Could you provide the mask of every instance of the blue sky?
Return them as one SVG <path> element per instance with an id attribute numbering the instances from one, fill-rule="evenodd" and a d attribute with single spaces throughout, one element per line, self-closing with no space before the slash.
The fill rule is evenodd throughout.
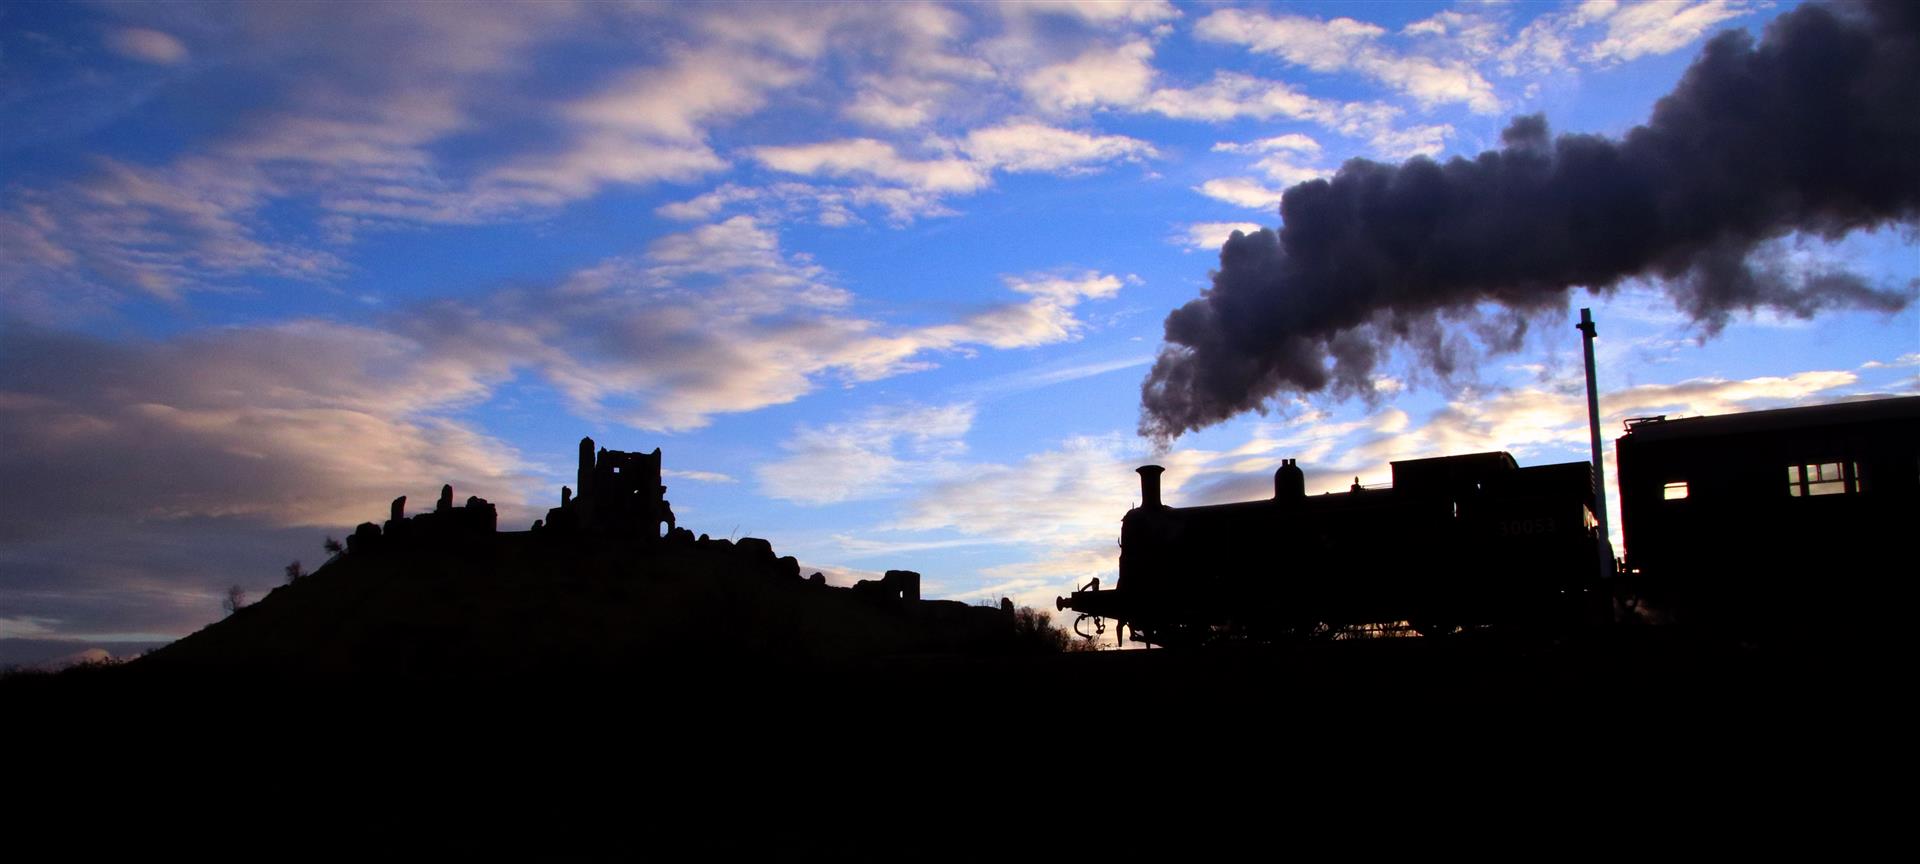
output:
<path id="1" fill-rule="evenodd" d="M 1678 308 L 1654 278 L 1553 294 L 1518 344 L 1442 375 L 1392 343 L 1365 399 L 1279 392 L 1254 411 L 1162 443 L 1140 437 L 1141 389 L 1169 312 L 1201 296 L 1229 233 L 1276 227 L 1281 190 L 1335 173 L 1346 160 L 1468 157 L 1496 147 L 1513 117 L 1541 113 L 1552 130 L 1618 137 L 1645 120 L 1715 32 L 1762 28 L 1793 5 L 1736 2 L 1260 4 L 203 4 L 7 4 L 0 14 L 0 456 L 0 638 L 106 640 L 181 636 L 216 618 L 229 584 L 263 595 L 289 559 L 318 563 L 321 539 L 382 516 L 393 495 L 430 499 L 442 482 L 502 504 L 502 527 L 523 528 L 556 501 L 582 434 L 614 449 L 662 450 L 680 524 L 716 536 L 761 536 L 841 583 L 890 568 L 920 570 L 931 596 L 1039 604 L 1115 567 L 1119 518 L 1137 498 L 1136 464 L 1164 464 L 1170 504 L 1258 498 L 1282 458 L 1299 458 L 1312 491 L 1385 480 L 1391 459 L 1505 448 L 1526 464 L 1586 458 L 1577 307 L 1595 308 L 1606 430 L 1637 414 L 1705 414 L 1920 390 L 1920 319 L 1914 310 L 1740 308 L 1717 334 Z M 1911 297 L 1920 266 L 1911 222 L 1834 238 L 1785 233 L 1754 252 L 1796 273 L 1850 269 L 1877 290 Z"/>

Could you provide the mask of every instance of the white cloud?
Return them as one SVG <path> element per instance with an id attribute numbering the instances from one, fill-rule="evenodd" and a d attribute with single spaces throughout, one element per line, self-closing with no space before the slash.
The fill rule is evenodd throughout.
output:
<path id="1" fill-rule="evenodd" d="M 925 125 L 933 118 L 933 101 L 926 99 L 904 100 L 879 91 L 871 90 L 860 93 L 842 112 L 851 119 L 870 125 L 893 130 L 908 129 Z"/>
<path id="2" fill-rule="evenodd" d="M 272 182 L 256 169 L 238 169 L 215 160 L 192 158 L 155 170 L 107 159 L 96 160 L 97 174 L 83 181 L 51 190 L 22 190 L 16 193 L 14 213 L 0 216 L 0 294 L 26 312 L 45 310 L 41 318 L 61 318 L 62 307 L 85 305 L 88 299 L 107 301 L 133 294 L 178 301 L 189 290 L 208 287 L 241 274 L 256 273 L 310 281 L 336 275 L 345 267 L 335 254 L 309 245 L 267 238 L 253 228 L 252 214 L 267 202 Z"/>
<path id="3" fill-rule="evenodd" d="M 1418 153 L 1438 152 L 1444 139 L 1454 133 L 1451 125 L 1437 124 L 1400 129 L 1394 125 L 1402 110 L 1380 102 L 1340 102 L 1313 98 L 1286 84 L 1232 72 L 1218 72 L 1208 83 L 1192 88 L 1163 88 L 1155 90 L 1135 108 L 1176 119 L 1222 121 L 1245 117 L 1259 119 L 1282 117 L 1312 122 L 1339 134 L 1368 140 L 1378 154 L 1388 158 L 1401 158 Z"/>
<path id="4" fill-rule="evenodd" d="M 294 556 L 313 563 L 323 534 L 339 535 L 357 522 L 383 520 L 395 494 L 408 495 L 416 511 L 449 482 L 459 496 L 480 495 L 496 503 L 503 529 L 525 529 L 532 521 L 532 480 L 515 450 L 452 416 L 498 386 L 504 367 L 451 357 L 396 333 L 318 321 L 208 329 L 158 342 L 109 343 L 9 323 L 0 338 L 0 487 L 35 491 L 0 499 L 0 539 L 8 563 L 0 580 L 0 608 L 52 622 L 59 635 L 145 633 L 162 640 L 190 631 L 215 617 L 223 590 L 236 582 L 257 595 L 278 582 L 279 568 Z"/>
<path id="5" fill-rule="evenodd" d="M 1096 538 L 1110 544 L 1117 535 L 1119 503 L 1137 499 L 1137 479 L 1122 461 L 1122 448 L 1118 438 L 1077 438 L 1064 442 L 1059 448 L 1035 454 L 1014 465 L 971 465 L 964 475 L 945 482 L 924 485 L 920 495 L 906 505 L 904 514 L 887 527 L 897 531 L 949 530 L 965 536 L 993 538 L 999 542 L 1048 546 L 1084 544 Z M 1020 507 L 1007 507 L 1009 501 L 1022 502 Z"/>
<path id="6" fill-rule="evenodd" d="M 1042 606 L 1093 576 L 1110 577 L 1117 561 L 1119 521 L 1130 503 L 1138 501 L 1138 478 L 1133 469 L 1147 457 L 1130 449 L 1120 435 L 1073 438 L 1012 464 L 971 464 L 950 476 L 917 485 L 900 518 L 877 529 L 879 535 L 900 540 L 841 537 L 842 547 L 887 550 L 991 544 L 1026 548 L 1032 557 L 980 572 L 990 582 L 955 594 L 962 599 L 991 599 L 1010 595 L 1018 604 Z M 1165 493 L 1177 496 L 1193 466 L 1215 456 L 1197 451 L 1176 451 L 1153 459 L 1170 469 Z"/>
<path id="7" fill-rule="evenodd" d="M 968 402 L 939 406 L 898 406 L 870 408 L 852 421 L 817 427 L 802 426 L 782 445 L 791 455 L 756 468 L 762 494 L 778 499 L 814 505 L 879 497 L 896 491 L 909 480 L 923 480 L 952 470 L 951 459 L 965 452 L 963 438 L 973 422 L 974 406 Z"/>
<path id="8" fill-rule="evenodd" d="M 803 145 L 753 148 L 747 152 L 767 167 L 792 174 L 877 180 L 924 193 L 964 193 L 976 191 L 990 183 L 992 172 L 1082 171 L 1097 163 L 1152 157 L 1156 152 L 1145 142 L 1122 136 L 1094 135 L 1018 120 L 971 131 L 955 145 L 967 158 L 948 156 L 918 159 L 902 156 L 892 144 L 867 137 Z"/>
<path id="9" fill-rule="evenodd" d="M 938 193 L 908 188 L 865 185 L 847 187 L 827 186 L 794 182 L 782 182 L 760 186 L 746 186 L 729 183 L 691 199 L 666 204 L 656 208 L 655 213 L 663 217 L 683 221 L 704 221 L 730 209 L 746 209 L 758 221 L 767 223 L 808 217 L 822 226 L 838 227 L 862 223 L 858 210 L 876 207 L 884 212 L 889 223 L 897 225 L 909 224 L 917 219 L 956 215 L 942 203 Z"/>
<path id="10" fill-rule="evenodd" d="M 1071 16 L 1096 24 L 1154 24 L 1179 18 L 1181 13 L 1167 0 L 1023 0 L 1023 2 L 1006 4 L 1002 9 L 1009 14 L 1036 13 Z"/>
<path id="11" fill-rule="evenodd" d="M 640 259 L 614 259 L 583 271 L 548 292 L 503 292 L 476 302 L 437 304 L 404 320 L 407 327 L 453 358 L 471 355 L 541 372 L 583 416 L 649 429 L 680 430 L 704 427 L 715 414 L 741 412 L 794 401 L 812 390 L 823 376 L 862 383 L 931 367 L 938 352 L 1029 347 L 1076 339 L 1086 327 L 1073 313 L 1079 302 L 1111 296 L 1126 280 L 1097 273 L 1009 277 L 1006 285 L 1027 299 L 996 305 L 953 322 L 898 328 L 842 312 L 854 298 L 807 258 L 781 252 L 776 235 L 747 216 L 657 239 Z"/>
<path id="12" fill-rule="evenodd" d="M 922 191 L 947 193 L 976 191 L 990 182 L 990 171 L 972 161 L 954 158 L 937 158 L 918 160 L 902 156 L 892 144 L 869 138 L 858 138 L 802 145 L 755 147 L 748 151 L 753 158 L 772 169 L 793 174 L 842 178 L 857 177 L 883 181 Z"/>
<path id="13" fill-rule="evenodd" d="M 1003 278 L 1008 288 L 1034 298 L 1022 304 L 1004 305 L 970 316 L 960 325 L 938 325 L 917 331 L 917 336 L 929 344 L 954 345 L 970 343 L 1005 349 L 1031 347 L 1077 339 L 1084 329 L 1085 324 L 1073 316 L 1071 309 L 1084 300 L 1114 297 L 1124 282 L 1120 277 L 1088 271 L 1077 275 L 1052 275 Z"/>
<path id="14" fill-rule="evenodd" d="M 1319 72 L 1337 72 L 1354 65 L 1360 52 L 1387 31 L 1378 26 L 1348 18 L 1323 20 L 1290 15 L 1271 16 L 1230 9 L 1211 13 L 1195 24 L 1195 34 L 1202 40 L 1242 45 L 1260 53 L 1268 53 Z"/>
<path id="15" fill-rule="evenodd" d="M 1563 70 L 1571 66 L 1575 50 L 1573 29 L 1579 25 L 1570 20 L 1574 16 L 1562 16 L 1549 13 L 1536 18 L 1511 37 L 1496 54 L 1497 62 L 1496 67 L 1500 74 L 1511 77 L 1522 75 L 1543 75 Z"/>
<path id="16" fill-rule="evenodd" d="M 425 496 L 447 481 L 466 493 L 517 503 L 528 488 L 512 449 L 443 415 L 490 392 L 497 370 L 437 356 L 420 343 L 391 333 L 320 322 L 295 322 L 276 326 L 212 331 L 165 343 L 113 346 L 36 331 L 12 330 L 8 373 L 0 379 L 0 424 L 9 443 L 0 465 L 7 487 L 43 490 L 0 510 L 0 534 L 11 534 L 43 521 L 76 525 L 86 517 L 175 519 L 237 516 L 277 525 L 347 525 L 379 517 L 396 491 Z"/>
<path id="17" fill-rule="evenodd" d="M 0 616 L 0 639 L 24 639 L 41 638 L 54 634 L 53 626 L 59 623 L 57 619 L 29 616 Z"/>
<path id="18" fill-rule="evenodd" d="M 678 53 L 666 64 L 631 72 L 599 93 L 566 106 L 561 113 L 575 126 L 573 141 L 554 153 L 524 156 L 488 172 L 477 181 L 474 197 L 482 210 L 509 212 L 523 206 L 552 206 L 590 196 L 609 183 L 635 184 L 692 179 L 728 167 L 705 141 L 706 128 L 715 121 L 743 116 L 764 106 L 771 92 L 798 83 L 803 71 L 784 62 L 719 47 Z"/>
<path id="19" fill-rule="evenodd" d="M 1159 114 L 1168 118 L 1220 122 L 1243 117 L 1262 119 L 1281 117 L 1310 121 L 1348 136 L 1370 139 L 1378 152 L 1393 158 L 1438 150 L 1437 139 L 1452 133 L 1451 126 L 1437 125 L 1402 131 L 1393 127 L 1401 109 L 1380 103 L 1339 102 L 1314 98 L 1283 82 L 1222 70 L 1206 83 L 1191 87 L 1154 86 L 1159 75 L 1150 62 L 1155 52 L 1151 41 L 1139 39 L 1118 45 L 1093 47 L 1066 61 L 1038 67 L 1024 74 L 1019 83 L 1031 102 L 1044 111 L 1056 113 L 1090 109 L 1112 109 Z M 1426 101 L 1446 101 L 1449 90 L 1478 86 L 1471 69 L 1462 64 L 1417 57 L 1381 56 L 1374 64 L 1375 74 Z"/>
<path id="20" fill-rule="evenodd" d="M 738 482 L 733 476 L 724 473 L 700 470 L 686 470 L 668 469 L 662 468 L 662 477 L 684 479 L 707 483 L 731 484 Z"/>
<path id="21" fill-rule="evenodd" d="M 1291 152 L 1309 155 L 1315 155 L 1321 152 L 1322 148 L 1318 142 L 1309 136 L 1297 133 L 1291 133 L 1244 143 L 1220 142 L 1213 145 L 1212 150 L 1216 152 L 1228 152 L 1248 154 L 1279 152 Z"/>
<path id="22" fill-rule="evenodd" d="M 165 32 L 143 28 L 119 28 L 109 33 L 106 40 L 108 47 L 115 53 L 128 58 L 159 65 L 176 65 L 189 59 L 190 53 L 185 45 L 177 38 Z"/>
<path id="23" fill-rule="evenodd" d="M 530 4 L 479 15 L 453 4 L 383 5 L 344 17 L 321 5 L 241 4 L 222 11 L 221 31 L 232 34 L 222 58 L 225 76 L 258 78 L 266 108 L 225 119 L 229 133 L 158 165 L 101 159 L 92 175 L 62 183 L 12 190 L 8 209 L 38 216 L 0 220 L 11 266 L 0 264 L 0 290 L 33 306 L 51 306 L 44 294 L 79 295 L 102 303 L 140 294 L 172 299 L 196 289 L 228 288 L 242 275 L 264 275 L 306 279 L 331 277 L 344 269 L 337 256 L 294 226 L 261 224 L 260 211 L 279 201 L 310 195 L 321 213 L 315 226 L 339 241 L 368 220 L 472 221 L 480 216 L 472 197 L 440 176 L 428 144 L 469 127 L 468 99 L 520 65 L 528 48 L 568 23 L 573 10 L 560 4 Z M 182 59 L 157 31 L 121 31 L 114 44 L 153 60 Z M 299 57 L 307 75 L 279 75 L 288 57 Z M 30 268 L 11 254 L 16 248 L 40 248 Z"/>
<path id="24" fill-rule="evenodd" d="M 1141 109 L 1176 119 L 1223 121 L 1243 117 L 1269 119 L 1277 116 L 1304 119 L 1326 116 L 1330 105 L 1305 95 L 1284 82 L 1273 81 L 1233 72 L 1218 72 L 1208 83 L 1192 88 L 1164 88 L 1153 91 L 1140 105 Z"/>
<path id="25" fill-rule="evenodd" d="M 1860 367 L 1864 369 L 1893 368 L 1920 366 L 1920 351 L 1903 354 L 1891 361 L 1868 361 Z"/>
<path id="26" fill-rule="evenodd" d="M 890 75 L 871 76 L 861 81 L 853 99 L 841 110 L 842 115 L 862 124 L 889 130 L 900 131 L 923 127 L 933 122 L 941 113 L 946 103 L 958 89 L 951 81 L 939 77 Z"/>
<path id="27" fill-rule="evenodd" d="M 1253 167 L 1261 171 L 1271 180 L 1281 184 L 1283 188 L 1292 186 L 1312 180 L 1330 176 L 1331 172 L 1327 169 L 1313 166 L 1296 164 L 1291 156 L 1285 153 L 1275 153 L 1266 156 L 1255 162 Z"/>
<path id="28" fill-rule="evenodd" d="M 1621 4 L 1612 0 L 1589 0 L 1567 11 L 1541 13 L 1491 53 L 1499 73 L 1508 76 L 1547 74 L 1571 68 L 1579 62 L 1605 66 L 1680 50 L 1701 38 L 1716 24 L 1751 13 L 1753 3 L 1716 1 Z M 1589 35 L 1593 28 L 1605 24 L 1599 36 Z"/>
<path id="29" fill-rule="evenodd" d="M 1583 0 L 1571 14 L 1575 21 L 1582 24 L 1590 23 L 1606 19 L 1617 11 L 1620 5 L 1619 0 Z"/>
<path id="30" fill-rule="evenodd" d="M 809 82 L 830 51 L 872 92 L 848 110 L 867 121 L 898 129 L 930 121 L 955 92 L 954 82 L 978 82 L 994 75 L 987 63 L 958 52 L 970 20 L 953 10 L 918 3 L 765 8 L 748 17 L 707 6 L 668 10 L 614 10 L 592 15 L 569 3 L 510 7 L 479 15 L 462 5 L 384 6 L 353 16 L 332 15 L 325 7 L 236 7 L 226 26 L 236 35 L 225 58 L 240 75 L 300 56 L 304 73 L 256 114 L 234 118 L 231 134 L 161 167 L 125 165 L 93 184 L 127 186 L 129 173 L 159 184 L 187 174 L 217 178 L 233 194 L 212 197 L 220 212 L 147 207 L 137 231 L 123 230 L 130 214 L 47 208 L 43 199 L 72 199 L 63 189 L 18 192 L 3 230 L 10 264 L 0 268 L 10 300 L 52 308 L 47 293 L 89 293 L 107 300 L 130 289 L 169 298 L 235 274 L 335 273 L 339 263 L 281 223 L 255 236 L 259 210 L 278 201 L 311 195 L 321 211 L 313 225 L 330 244 L 348 242 L 356 232 L 404 222 L 465 223 L 522 218 L 624 185 L 691 180 L 730 167 L 707 140 L 711 129 L 765 109 L 771 95 Z M 541 134 L 470 160 L 451 163 L 434 145 L 451 136 L 474 132 L 507 100 L 519 99 L 536 50 L 581 33 L 588 26 L 665 48 L 638 65 L 586 83 L 584 93 L 515 105 Z M 922 189 L 985 184 L 967 165 L 945 177 L 937 166 L 917 184 L 869 184 L 817 198 L 819 220 L 829 225 L 855 222 L 849 201 L 883 210 L 894 223 L 949 212 Z M 110 41 L 156 61 L 175 57 L 159 31 L 127 30 Z M 99 237 L 142 240 L 136 255 Z M 225 235 L 207 244 L 188 236 L 214 230 Z"/>
<path id="31" fill-rule="evenodd" d="M 960 143 L 960 148 L 978 163 L 995 169 L 1016 172 L 1083 171 L 1093 165 L 1120 160 L 1133 161 L 1158 155 L 1147 142 L 1125 136 L 1088 134 L 1029 121 L 1014 120 L 996 126 L 971 130 Z"/>
<path id="32" fill-rule="evenodd" d="M 1218 251 L 1233 232 L 1250 233 L 1258 230 L 1263 226 L 1249 222 L 1200 222 L 1187 225 L 1179 239 L 1181 244 L 1194 251 Z"/>
<path id="33" fill-rule="evenodd" d="M 1502 106 L 1491 85 L 1476 69 L 1464 62 L 1419 56 L 1368 55 L 1364 56 L 1359 66 L 1361 70 L 1391 87 L 1409 95 L 1420 105 L 1429 107 L 1442 104 L 1459 103 L 1480 114 L 1498 114 Z"/>
<path id="34" fill-rule="evenodd" d="M 1467 61 L 1398 53 L 1379 44 L 1386 31 L 1381 27 L 1347 18 L 1324 20 L 1291 15 L 1272 16 L 1231 9 L 1211 13 L 1195 24 L 1195 35 L 1204 40 L 1235 44 L 1323 73 L 1357 71 L 1405 94 L 1424 106 L 1459 103 L 1481 114 L 1497 113 L 1502 107 L 1489 82 Z"/>
<path id="35" fill-rule="evenodd" d="M 1266 174 L 1269 179 L 1289 186 L 1328 175 L 1329 170 L 1297 163 L 1302 158 L 1311 161 L 1317 158 L 1322 149 L 1318 142 L 1305 134 L 1292 133 L 1245 143 L 1219 142 L 1212 147 L 1213 151 L 1262 155 L 1253 166 Z"/>
<path id="36" fill-rule="evenodd" d="M 1373 133 L 1369 142 L 1376 153 L 1383 157 L 1391 159 L 1406 159 L 1416 155 L 1437 156 L 1445 149 L 1445 140 L 1453 135 L 1455 129 L 1449 124 L 1428 124 L 1401 128 L 1385 128 Z"/>
<path id="37" fill-rule="evenodd" d="M 1045 111 L 1060 112 L 1113 105 L 1135 105 L 1145 98 L 1156 74 L 1150 62 L 1155 51 L 1149 41 L 1138 40 L 1113 48 L 1094 48 L 1067 62 L 1044 67 L 1030 73 L 1020 82 L 1030 101 Z"/>
<path id="38" fill-rule="evenodd" d="M 979 396 L 1000 395 L 1038 389 L 1150 364 L 1153 359 L 1150 354 L 1116 359 L 1048 367 L 1012 374 L 977 380 L 958 388 L 958 392 Z"/>
<path id="39" fill-rule="evenodd" d="M 794 83 L 801 75 L 795 68 L 784 63 L 722 51 L 682 52 L 665 65 L 629 73 L 597 94 L 565 107 L 565 115 L 587 127 L 630 133 L 640 138 L 688 141 L 700 139 L 709 120 L 746 114 L 764 105 L 769 90 Z"/>
<path id="40" fill-rule="evenodd" d="M 1705 0 L 1695 3 L 1635 3 L 1617 7 L 1589 4 L 1576 11 L 1582 20 L 1605 20 L 1606 36 L 1587 48 L 1587 57 L 1596 62 L 1626 62 L 1642 56 L 1665 54 L 1681 49 L 1699 39 L 1715 24 L 1750 13 L 1749 4 L 1727 0 Z"/>
<path id="41" fill-rule="evenodd" d="M 1248 209 L 1271 210 L 1277 208 L 1282 199 L 1283 190 L 1269 188 L 1252 178 L 1220 178 L 1207 181 L 1195 190 L 1211 198 Z"/>
<path id="42" fill-rule="evenodd" d="M 780 199 L 792 211 L 792 202 L 807 200 L 816 206 L 824 224 L 849 224 L 858 208 L 877 207 L 884 209 L 890 222 L 901 225 L 922 217 L 953 214 L 941 201 L 946 196 L 973 193 L 990 185 L 994 172 L 1046 172 L 1072 175 L 1089 172 L 1114 161 L 1134 161 L 1158 155 L 1152 146 L 1135 138 L 1079 132 L 1030 120 L 1016 119 L 972 130 L 957 140 L 929 139 L 925 146 L 934 154 L 921 158 L 904 155 L 894 144 L 869 137 L 808 144 L 749 148 L 747 154 L 770 169 L 792 174 L 855 181 L 851 187 L 815 187 L 798 184 L 777 184 L 759 192 L 735 186 L 663 209 L 663 214 L 681 218 L 709 214 L 739 201 Z"/>
<path id="43" fill-rule="evenodd" d="M 1245 143 L 1219 142 L 1212 147 L 1213 151 L 1263 155 L 1251 166 L 1262 171 L 1272 180 L 1288 186 L 1331 175 L 1333 170 L 1299 162 L 1303 156 L 1309 164 L 1323 151 L 1318 142 L 1306 135 L 1293 133 Z M 1412 127 L 1404 129 L 1382 128 L 1375 133 L 1371 142 L 1375 150 L 1387 158 L 1403 159 L 1418 154 L 1432 155 L 1443 149 L 1445 138 L 1453 132 L 1450 125 Z M 1227 194 L 1239 194 L 1231 187 L 1217 187 Z M 1238 195 L 1250 199 L 1255 196 Z"/>
<path id="44" fill-rule="evenodd" d="M 1459 55 L 1477 59 L 1488 57 L 1498 52 L 1506 37 L 1504 29 L 1499 22 L 1490 17 L 1457 10 L 1445 10 L 1405 26 L 1400 33 L 1410 36 L 1426 37 L 1438 43 L 1439 47 Z"/>

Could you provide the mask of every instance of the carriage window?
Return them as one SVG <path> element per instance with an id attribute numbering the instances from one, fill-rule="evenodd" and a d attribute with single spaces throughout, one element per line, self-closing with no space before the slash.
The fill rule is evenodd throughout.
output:
<path id="1" fill-rule="evenodd" d="M 1683 480 L 1666 483 L 1663 488 L 1663 500 L 1678 500 L 1688 498 L 1689 492 L 1688 482 Z"/>
<path id="2" fill-rule="evenodd" d="M 1793 497 L 1803 497 L 1842 494 L 1859 491 L 1857 463 L 1814 463 L 1788 467 L 1789 495 Z"/>

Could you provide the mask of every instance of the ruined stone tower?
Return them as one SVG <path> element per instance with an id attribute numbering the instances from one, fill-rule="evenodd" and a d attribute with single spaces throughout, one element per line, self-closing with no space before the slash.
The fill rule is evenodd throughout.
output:
<path id="1" fill-rule="evenodd" d="M 663 497 L 667 487 L 661 485 L 661 451 L 657 448 L 649 454 L 595 448 L 593 440 L 589 437 L 581 439 L 576 477 L 577 491 L 563 490 L 561 506 L 548 512 L 547 527 L 564 530 L 580 530 L 657 538 L 661 536 L 663 522 L 670 531 L 675 523 L 669 502 Z"/>

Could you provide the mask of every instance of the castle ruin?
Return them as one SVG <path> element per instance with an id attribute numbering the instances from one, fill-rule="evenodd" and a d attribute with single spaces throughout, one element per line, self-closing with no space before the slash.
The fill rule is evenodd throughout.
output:
<path id="1" fill-rule="evenodd" d="M 550 510 L 540 526 L 544 530 L 578 531 L 659 539 L 677 527 L 670 504 L 664 497 L 667 487 L 661 484 L 661 450 L 657 448 L 648 454 L 596 448 L 592 438 L 581 439 L 576 479 L 577 491 L 563 486 L 560 506 Z"/>
<path id="2" fill-rule="evenodd" d="M 639 543 L 652 548 L 683 547 L 703 549 L 736 557 L 751 566 L 815 588 L 827 588 L 823 575 L 817 572 L 802 580 L 798 561 L 791 556 L 777 558 L 768 540 L 746 536 L 736 541 L 698 536 L 678 527 L 661 478 L 663 453 L 657 448 L 647 453 L 600 449 L 590 437 L 580 440 L 576 487 L 561 487 L 560 505 L 532 524 L 532 535 L 570 543 L 600 538 Z M 455 506 L 452 485 L 445 485 L 432 511 L 408 516 L 405 495 L 392 500 L 388 519 L 383 524 L 361 523 L 346 541 L 348 553 L 460 542 L 494 537 L 498 533 L 496 506 L 480 497 L 469 497 L 463 506 Z M 922 599 L 919 572 L 889 569 L 882 579 L 861 581 L 850 589 L 856 596 L 887 606 L 918 605 Z"/>

